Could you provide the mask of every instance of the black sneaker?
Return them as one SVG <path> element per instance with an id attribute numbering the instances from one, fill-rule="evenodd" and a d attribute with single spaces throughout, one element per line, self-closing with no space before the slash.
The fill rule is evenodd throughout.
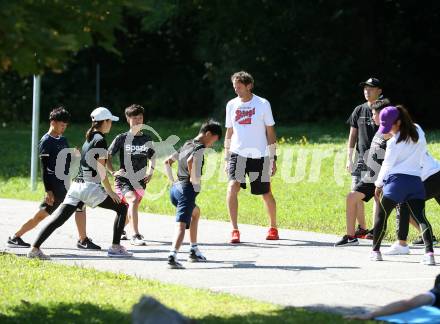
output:
<path id="1" fill-rule="evenodd" d="M 27 248 L 31 246 L 30 244 L 25 242 L 19 237 L 9 237 L 7 242 L 7 246 L 13 248 Z"/>
<path id="2" fill-rule="evenodd" d="M 81 242 L 79 239 L 77 243 L 77 247 L 80 249 L 97 250 L 101 250 L 101 247 L 93 243 L 92 240 L 87 237 Z"/>
<path id="3" fill-rule="evenodd" d="M 205 256 L 199 251 L 197 251 L 193 249 L 191 249 L 188 257 L 188 261 L 191 262 L 206 262 L 207 260 Z"/>
<path id="4" fill-rule="evenodd" d="M 412 243 L 412 245 L 424 245 L 424 242 L 422 236 L 419 236 L 419 237 L 415 239 Z M 433 234 L 433 244 L 436 245 L 438 244 L 438 242 L 435 236 Z"/>
<path id="5" fill-rule="evenodd" d="M 345 246 L 352 246 L 359 245 L 359 242 L 357 238 L 353 237 L 351 238 L 347 235 L 345 235 L 340 241 L 336 242 L 334 246 L 336 247 Z"/>
<path id="6" fill-rule="evenodd" d="M 121 235 L 120 241 L 121 240 L 128 240 L 128 238 L 125 230 L 124 230 Z"/>
<path id="7" fill-rule="evenodd" d="M 177 261 L 175 257 L 173 255 L 169 255 L 168 258 L 168 267 L 171 269 L 184 269 L 183 265 Z"/>
<path id="8" fill-rule="evenodd" d="M 368 229 L 363 229 L 359 224 L 358 227 L 355 232 L 355 237 L 357 238 L 361 238 L 361 239 L 365 238 L 365 236 L 369 233 Z"/>

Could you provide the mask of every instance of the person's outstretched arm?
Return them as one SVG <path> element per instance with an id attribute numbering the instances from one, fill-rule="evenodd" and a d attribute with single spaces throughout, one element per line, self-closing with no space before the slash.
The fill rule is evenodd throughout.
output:
<path id="1" fill-rule="evenodd" d="M 345 318 L 350 319 L 357 319 L 366 320 L 373 319 L 377 317 L 385 316 L 403 312 L 422 306 L 427 305 L 432 305 L 433 301 L 433 297 L 428 293 L 424 293 L 426 294 L 421 294 L 407 300 L 402 300 L 388 304 L 374 311 L 362 314 L 346 316 Z"/>

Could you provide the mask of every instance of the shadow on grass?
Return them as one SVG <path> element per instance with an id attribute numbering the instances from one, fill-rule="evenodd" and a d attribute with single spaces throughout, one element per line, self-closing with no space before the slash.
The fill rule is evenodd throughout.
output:
<path id="1" fill-rule="evenodd" d="M 23 300 L 21 304 L 10 309 L 11 315 L 0 314 L 0 321 L 2 324 L 17 323 L 30 323 L 34 324 L 43 323 L 115 323 L 130 323 L 131 317 L 129 313 L 124 313 L 109 306 L 100 306 L 88 303 L 61 303 L 49 305 L 33 304 Z"/>
<path id="2" fill-rule="evenodd" d="M 315 310 L 311 311 L 300 308 L 287 307 L 266 314 L 250 313 L 243 315 L 237 315 L 229 317 L 221 317 L 213 315 L 209 315 L 197 320 L 197 323 L 235 323 L 239 324 L 244 323 L 299 323 L 304 323 L 308 324 L 313 323 L 353 323 L 353 321 L 345 320 L 341 315 L 322 311 L 318 312 Z"/>

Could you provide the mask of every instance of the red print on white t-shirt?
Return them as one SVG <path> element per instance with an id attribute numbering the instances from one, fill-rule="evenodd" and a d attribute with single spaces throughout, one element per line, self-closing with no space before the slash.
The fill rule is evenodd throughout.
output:
<path id="1" fill-rule="evenodd" d="M 235 113 L 235 121 L 242 125 L 247 124 L 252 124 L 252 116 L 255 115 L 255 108 L 244 108 L 240 109 L 237 109 Z"/>

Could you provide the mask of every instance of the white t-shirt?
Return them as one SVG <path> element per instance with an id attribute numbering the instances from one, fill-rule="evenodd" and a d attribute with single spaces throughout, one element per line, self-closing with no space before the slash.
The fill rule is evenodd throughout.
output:
<path id="1" fill-rule="evenodd" d="M 227 103 L 226 110 L 226 119 L 225 124 L 226 128 L 233 128 L 233 133 L 231 141 L 230 151 L 244 157 L 259 158 L 269 155 L 268 144 L 266 134 L 266 126 L 272 126 L 275 124 L 272 113 L 270 103 L 265 99 L 253 94 L 252 99 L 247 102 L 242 102 L 238 96 Z"/>
<path id="2" fill-rule="evenodd" d="M 422 173 L 421 177 L 423 182 L 424 181 L 431 176 L 436 173 L 440 172 L 440 162 L 436 160 L 435 160 L 427 151 L 423 160 Z"/>

